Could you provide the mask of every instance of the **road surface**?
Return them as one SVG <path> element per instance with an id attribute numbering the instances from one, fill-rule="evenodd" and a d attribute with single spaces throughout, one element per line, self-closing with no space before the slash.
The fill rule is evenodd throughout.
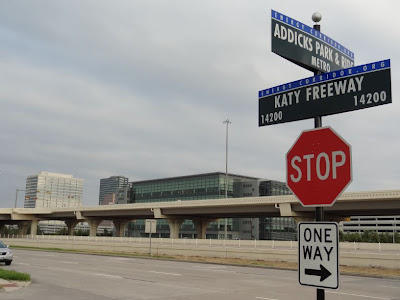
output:
<path id="1" fill-rule="evenodd" d="M 167 300 L 290 300 L 316 299 L 316 288 L 299 286 L 297 272 L 293 271 L 246 267 L 157 260 L 153 259 L 115 257 L 105 256 L 25 250 L 14 250 L 16 256 L 11 266 L 2 266 L 2 268 L 9 269 L 30 273 L 33 279 L 30 286 L 11 293 L 0 292 L 0 300 L 20 300 L 24 299 L 35 300 L 53 299 L 62 300 L 134 300 L 138 299 Z M 400 300 L 400 280 L 371 278 L 352 276 L 341 276 L 341 285 L 339 290 L 326 290 L 326 300 Z"/>

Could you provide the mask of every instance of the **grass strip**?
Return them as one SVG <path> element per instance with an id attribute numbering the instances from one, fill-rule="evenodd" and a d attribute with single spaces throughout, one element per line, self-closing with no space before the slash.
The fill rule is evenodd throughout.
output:
<path id="1" fill-rule="evenodd" d="M 23 273 L 12 270 L 7 270 L 0 268 L 0 278 L 7 280 L 26 281 L 30 281 L 31 279 L 31 278 L 30 274 L 26 273 Z"/>

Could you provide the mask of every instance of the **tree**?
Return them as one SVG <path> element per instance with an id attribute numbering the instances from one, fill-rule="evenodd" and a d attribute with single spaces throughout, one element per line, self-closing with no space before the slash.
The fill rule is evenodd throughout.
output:
<path id="1" fill-rule="evenodd" d="M 357 232 L 344 232 L 340 231 L 339 234 L 339 240 L 343 242 L 345 241 L 350 242 L 354 242 L 377 243 L 393 243 L 393 233 L 386 232 L 384 233 L 379 233 L 375 231 L 365 231 L 361 233 Z M 394 237 L 395 243 L 400 243 L 400 234 L 399 232 L 395 232 Z"/>

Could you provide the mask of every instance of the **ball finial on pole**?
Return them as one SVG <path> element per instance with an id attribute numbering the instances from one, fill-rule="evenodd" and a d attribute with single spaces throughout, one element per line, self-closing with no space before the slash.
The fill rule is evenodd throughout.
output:
<path id="1" fill-rule="evenodd" d="M 312 16 L 312 20 L 316 23 L 320 22 L 322 18 L 322 17 L 321 13 L 317 12 L 315 12 Z"/>

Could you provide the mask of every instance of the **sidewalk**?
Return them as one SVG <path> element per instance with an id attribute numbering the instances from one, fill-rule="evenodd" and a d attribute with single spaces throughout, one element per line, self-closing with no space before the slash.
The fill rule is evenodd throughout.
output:
<path id="1" fill-rule="evenodd" d="M 29 286 L 31 283 L 31 281 L 11 281 L 5 280 L 0 278 L 0 285 L 2 288 L 1 290 L 0 288 L 0 293 L 4 291 L 7 292 L 11 292 L 16 290 L 20 288 Z"/>

